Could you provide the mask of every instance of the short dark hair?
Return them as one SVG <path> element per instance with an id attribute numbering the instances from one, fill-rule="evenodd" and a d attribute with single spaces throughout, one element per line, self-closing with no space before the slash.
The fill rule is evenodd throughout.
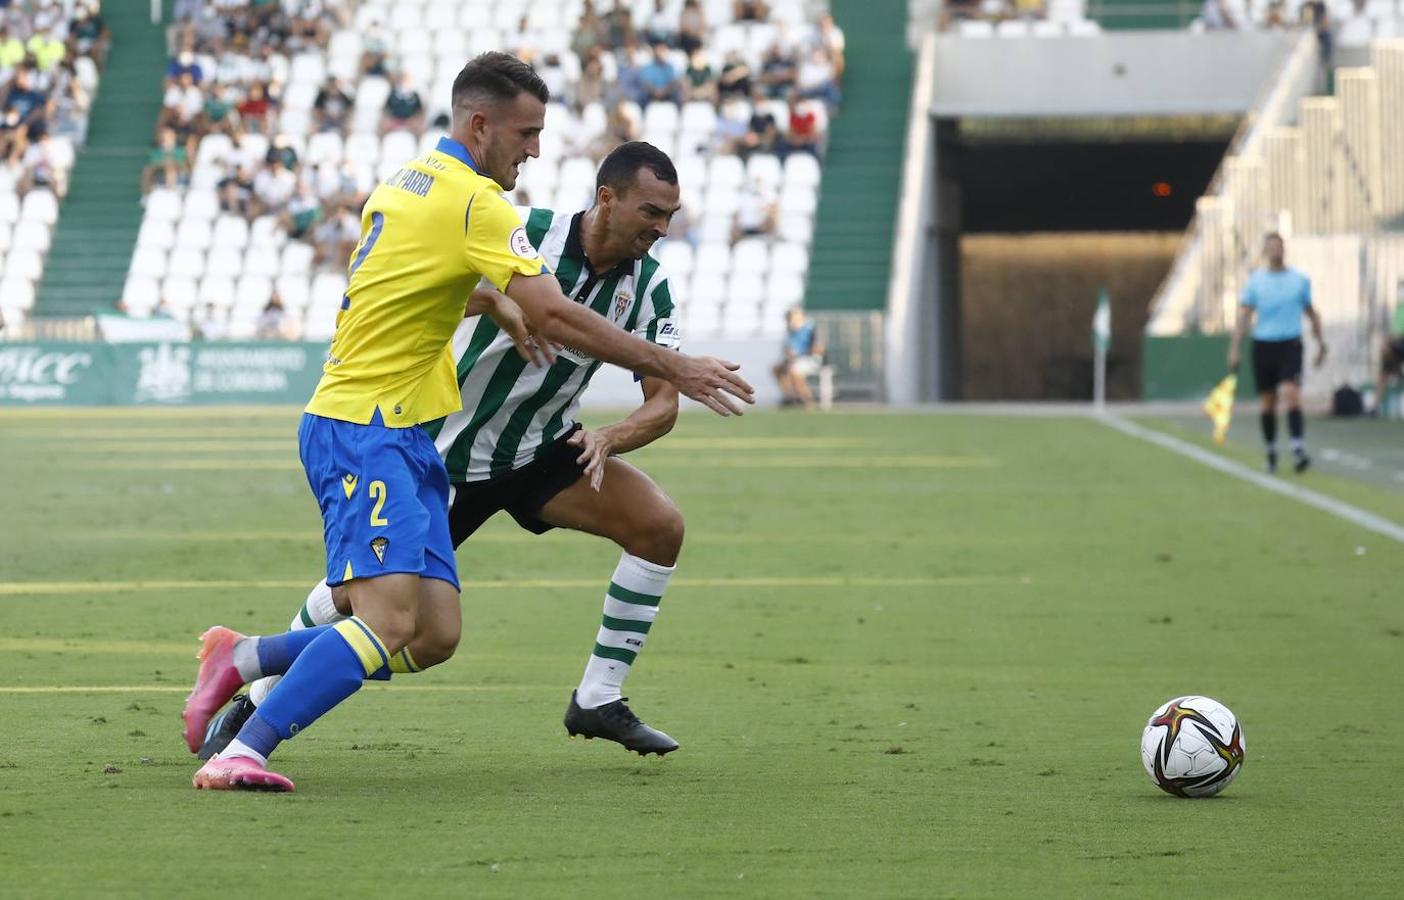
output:
<path id="1" fill-rule="evenodd" d="M 1268 232 L 1264 237 L 1264 244 L 1271 240 L 1276 240 L 1285 244 L 1285 242 L 1281 234 L 1276 231 Z"/>
<path id="2" fill-rule="evenodd" d="M 549 102 L 550 96 L 549 90 L 532 66 L 507 53 L 493 51 L 478 55 L 468 62 L 456 77 L 452 89 L 451 102 L 456 107 L 485 102 L 510 102 L 523 92 L 530 93 L 544 103 Z"/>
<path id="3" fill-rule="evenodd" d="M 647 168 L 662 182 L 672 185 L 678 185 L 677 172 L 673 163 L 666 153 L 649 143 L 640 141 L 625 142 L 608 154 L 602 162 L 597 174 L 596 190 L 606 185 L 619 194 L 625 193 L 637 183 L 639 169 Z"/>

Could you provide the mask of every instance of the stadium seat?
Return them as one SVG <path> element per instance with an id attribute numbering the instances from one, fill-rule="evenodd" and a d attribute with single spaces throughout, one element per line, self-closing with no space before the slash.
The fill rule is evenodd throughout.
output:
<path id="1" fill-rule="evenodd" d="M 784 241 L 799 244 L 807 247 L 812 240 L 814 223 L 811 217 L 800 215 L 786 215 L 780 217 L 778 225 L 778 236 Z"/>
<path id="2" fill-rule="evenodd" d="M 709 190 L 716 189 L 736 190 L 745 180 L 745 168 L 740 158 L 736 156 L 724 155 L 713 156 L 708 166 L 707 186 Z"/>
<path id="3" fill-rule="evenodd" d="M 283 250 L 279 267 L 281 273 L 287 275 L 301 275 L 305 276 L 311 272 L 314 255 L 314 248 L 305 242 L 293 240 L 287 243 Z"/>
<path id="4" fill-rule="evenodd" d="M 273 279 L 262 275 L 245 273 L 238 281 L 235 289 L 234 304 L 234 309 L 251 308 L 260 311 L 266 306 L 273 292 Z"/>
<path id="5" fill-rule="evenodd" d="M 221 214 L 215 221 L 210 242 L 215 246 L 242 250 L 249 244 L 249 226 L 245 219 L 240 216 L 228 214 Z"/>
<path id="6" fill-rule="evenodd" d="M 726 337 L 747 338 L 755 336 L 761 327 L 760 307 L 755 302 L 738 302 L 730 299 L 725 307 L 721 320 L 721 331 Z"/>
<path id="7" fill-rule="evenodd" d="M 310 296 L 310 281 L 305 275 L 284 274 L 275 279 L 275 287 L 289 314 L 298 315 L 307 308 Z"/>
<path id="8" fill-rule="evenodd" d="M 209 275 L 219 277 L 236 278 L 245 270 L 243 255 L 238 251 L 217 247 L 212 249 L 205 264 L 205 272 Z"/>
<path id="9" fill-rule="evenodd" d="M 998 23 L 995 30 L 996 36 L 1002 38 L 1022 38 L 1029 37 L 1031 33 L 1029 23 L 1021 19 L 1008 19 Z"/>
<path id="10" fill-rule="evenodd" d="M 740 240 L 732 248 L 731 271 L 736 274 L 759 275 L 768 271 L 770 263 L 770 251 L 765 238 L 752 237 Z"/>
<path id="11" fill-rule="evenodd" d="M 798 185 L 787 185 L 780 195 L 778 203 L 781 219 L 796 215 L 812 216 L 817 208 L 817 193 L 812 186 Z"/>
<path id="12" fill-rule="evenodd" d="M 783 170 L 779 158 L 770 154 L 755 154 L 746 163 L 747 176 L 752 180 L 773 190 L 778 190 L 783 181 Z"/>
<path id="13" fill-rule="evenodd" d="M 1068 23 L 1068 35 L 1075 37 L 1092 37 L 1099 36 L 1102 31 L 1100 24 L 1095 21 L 1080 19 Z"/>
<path id="14" fill-rule="evenodd" d="M 236 276 L 241 273 L 245 275 L 265 277 L 270 279 L 279 274 L 280 268 L 279 256 L 274 252 L 263 252 L 259 253 L 251 253 L 243 260 L 241 269 L 237 272 L 227 273 L 232 276 Z"/>
<path id="15" fill-rule="evenodd" d="M 44 255 L 50 248 L 52 237 L 50 226 L 42 222 L 36 221 L 20 222 L 10 236 L 10 250 L 22 249 L 35 251 Z"/>
<path id="16" fill-rule="evenodd" d="M 8 223 L 0 222 L 0 255 L 10 248 L 12 240 L 12 226 Z"/>
<path id="17" fill-rule="evenodd" d="M 772 272 L 766 282 L 766 291 L 765 304 L 767 308 L 783 310 L 793 306 L 802 304 L 805 290 L 804 280 L 800 274 L 791 272 Z"/>
<path id="18" fill-rule="evenodd" d="M 724 276 L 731 268 L 731 248 L 728 242 L 723 242 L 704 243 L 699 245 L 694 256 L 693 273 L 694 281 L 704 275 L 710 277 Z"/>
<path id="19" fill-rule="evenodd" d="M 983 39 L 993 37 L 995 33 L 994 24 L 984 20 L 962 20 L 957 23 L 957 34 L 962 37 Z"/>
<path id="20" fill-rule="evenodd" d="M 386 134 L 382 140 L 381 149 L 382 171 L 385 164 L 392 166 L 391 174 L 405 163 L 415 158 L 418 154 L 418 143 L 416 137 L 408 131 L 396 130 Z"/>
<path id="21" fill-rule="evenodd" d="M 36 295 L 34 281 L 12 274 L 7 270 L 4 276 L 0 281 L 0 307 L 5 310 L 7 317 L 7 329 L 20 323 L 8 321 L 8 314 L 15 310 L 28 311 L 34 307 Z"/>
<path id="22" fill-rule="evenodd" d="M 220 212 L 218 197 L 214 190 L 191 190 L 186 193 L 183 208 L 182 221 L 201 220 L 208 222 L 216 218 Z"/>
<path id="23" fill-rule="evenodd" d="M 167 277 L 161 282 L 160 296 L 166 298 L 169 305 L 173 308 L 192 308 L 196 302 L 199 286 L 195 280 L 184 277 Z"/>
<path id="24" fill-rule="evenodd" d="M 38 221 L 51 226 L 56 222 L 58 214 L 58 201 L 54 194 L 46 189 L 34 189 L 25 195 L 21 203 L 20 221 Z"/>
<path id="25" fill-rule="evenodd" d="M 19 220 L 21 208 L 19 199 L 14 193 L 6 192 L 0 192 L 0 223 L 7 224 L 13 224 Z"/>
<path id="26" fill-rule="evenodd" d="M 225 134 L 213 133 L 202 138 L 196 151 L 195 166 L 201 166 L 222 165 L 229 156 L 234 147 L 232 139 Z"/>
<path id="27" fill-rule="evenodd" d="M 188 217 L 183 219 L 177 224 L 175 234 L 175 247 L 178 252 L 183 252 L 188 250 L 201 251 L 209 249 L 212 243 L 212 229 L 210 221 L 202 219 L 193 219 Z"/>
<path id="28" fill-rule="evenodd" d="M 216 188 L 225 175 L 225 169 L 223 165 L 214 164 L 204 165 L 197 164 L 192 170 L 189 186 L 194 189 L 204 190 Z"/>
<path id="29" fill-rule="evenodd" d="M 1041 20 L 1037 20 L 1031 24 L 1031 36 L 1039 38 L 1051 38 L 1062 37 L 1065 31 L 1063 24 L 1057 21 Z"/>
<path id="30" fill-rule="evenodd" d="M 696 231 L 697 239 L 705 244 L 712 245 L 730 242 L 733 233 L 734 213 L 725 211 L 704 212 Z"/>
<path id="31" fill-rule="evenodd" d="M 166 274 L 174 276 L 196 279 L 206 273 L 206 257 L 203 250 L 189 247 L 177 247 L 171 252 L 167 263 Z"/>
<path id="32" fill-rule="evenodd" d="M 673 239 L 666 239 L 657 245 L 654 254 L 660 263 L 668 277 L 684 281 L 693 272 L 694 254 L 692 245 L 683 240 Z"/>
<path id="33" fill-rule="evenodd" d="M 739 196 L 735 186 L 721 185 L 713 183 L 708 189 L 704 196 L 702 213 L 704 217 L 715 215 L 722 217 L 728 217 L 735 213 L 739 203 Z"/>
<path id="34" fill-rule="evenodd" d="M 817 187 L 820 182 L 821 174 L 819 163 L 813 156 L 803 153 L 795 153 L 786 158 L 783 166 L 785 186 L 794 185 L 807 185 L 811 187 Z"/>
<path id="35" fill-rule="evenodd" d="M 286 235 L 278 224 L 277 217 L 270 215 L 257 217 L 251 224 L 250 231 L 249 246 L 253 248 L 280 248 L 287 239 Z"/>
<path id="36" fill-rule="evenodd" d="M 700 285 L 695 285 L 689 296 L 692 301 L 685 310 L 685 335 L 691 337 L 713 337 L 721 330 L 722 307 L 719 302 L 697 303 L 695 292 Z M 713 290 L 708 287 L 703 290 L 709 294 Z M 720 282 L 712 282 L 708 284 L 720 284 Z"/>
<path id="37" fill-rule="evenodd" d="M 167 262 L 167 255 L 165 251 L 159 249 L 138 247 L 134 253 L 129 268 L 129 277 L 147 277 L 157 279 L 163 278 L 166 274 Z"/>
<path id="38" fill-rule="evenodd" d="M 679 129 L 680 114 L 678 106 L 671 102 L 664 101 L 649 103 L 644 111 L 643 128 L 645 132 L 660 135 L 674 135 Z"/>
<path id="39" fill-rule="evenodd" d="M 809 252 L 803 244 L 793 243 L 781 241 L 776 243 L 771 249 L 769 269 L 772 274 L 785 274 L 802 275 L 807 272 L 809 260 Z"/>
<path id="40" fill-rule="evenodd" d="M 354 165 L 375 167 L 380 157 L 380 141 L 374 134 L 362 133 L 351 134 L 345 141 L 341 157 Z"/>
<path id="41" fill-rule="evenodd" d="M 0 302 L 0 312 L 6 323 L 6 332 L 14 339 L 19 339 L 19 332 L 29 318 L 28 310 Z M 0 290 L 3 290 L 4 282 L 0 282 Z M 4 337 L 0 335 L 0 342 L 4 341 Z"/>
<path id="42" fill-rule="evenodd" d="M 154 278 L 142 276 L 129 276 L 124 285 L 122 295 L 122 301 L 130 315 L 143 316 L 148 315 L 160 300 L 161 290 L 158 280 Z"/>
<path id="43" fill-rule="evenodd" d="M 362 79 L 357 86 L 352 127 L 353 131 L 373 134 L 377 132 L 383 109 L 391 89 L 391 85 L 385 78 L 377 76 L 369 76 Z"/>
<path id="44" fill-rule="evenodd" d="M 212 304 L 221 309 L 227 310 L 233 305 L 235 298 L 235 285 L 233 279 L 227 276 L 220 276 L 210 275 L 200 280 L 197 298 L 198 305 L 202 307 L 208 304 Z M 166 300 L 171 303 L 171 298 L 168 283 Z"/>
<path id="45" fill-rule="evenodd" d="M 145 202 L 145 218 L 162 221 L 173 222 L 180 218 L 183 204 L 182 196 L 174 190 L 163 188 L 155 188 L 147 196 Z"/>
<path id="46" fill-rule="evenodd" d="M 344 150 L 341 136 L 335 131 L 317 132 L 308 139 L 306 153 L 303 162 L 315 166 L 325 164 L 334 165 L 339 164 L 343 157 Z"/>

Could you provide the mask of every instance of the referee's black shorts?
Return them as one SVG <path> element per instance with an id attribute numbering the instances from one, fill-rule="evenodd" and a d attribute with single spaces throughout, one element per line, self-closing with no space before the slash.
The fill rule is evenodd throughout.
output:
<path id="1" fill-rule="evenodd" d="M 1252 359 L 1254 376 L 1257 393 L 1274 392 L 1283 381 L 1300 384 L 1303 367 L 1303 344 L 1299 338 L 1280 341 L 1252 341 Z"/>
<path id="2" fill-rule="evenodd" d="M 503 476 L 479 481 L 453 483 L 449 512 L 449 522 L 453 546 L 457 548 L 492 516 L 500 511 L 506 510 L 521 527 L 534 534 L 541 534 L 555 527 L 542 520 L 538 515 L 546 503 L 582 477 L 585 469 L 577 460 L 582 450 L 566 443 L 582 426 L 577 425 L 546 447 L 541 456 L 526 465 Z"/>

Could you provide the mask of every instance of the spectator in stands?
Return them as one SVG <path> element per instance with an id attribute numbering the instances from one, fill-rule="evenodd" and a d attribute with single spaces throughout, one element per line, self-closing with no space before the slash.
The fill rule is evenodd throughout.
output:
<path id="1" fill-rule="evenodd" d="M 200 313 L 192 316 L 191 324 L 193 337 L 198 340 L 222 340 L 227 334 L 226 319 L 213 303 L 208 303 Z"/>
<path id="2" fill-rule="evenodd" d="M 382 135 L 395 130 L 406 130 L 417 135 L 424 130 L 424 105 L 419 94 L 413 87 L 409 73 L 405 71 L 401 71 L 396 74 L 392 89 L 386 101 L 380 131 Z"/>
<path id="3" fill-rule="evenodd" d="M 818 112 L 812 108 L 812 101 L 800 101 L 797 91 L 792 91 L 789 100 L 789 117 L 787 133 L 782 142 L 781 155 L 785 156 L 795 152 L 809 153 L 817 158 L 822 158 L 823 153 L 824 135 L 821 129 Z"/>
<path id="4" fill-rule="evenodd" d="M 359 68 L 360 74 L 364 76 L 384 76 L 388 74 L 388 60 L 389 52 L 388 43 L 383 27 L 377 23 L 370 26 L 362 37 L 363 52 Z"/>
<path id="5" fill-rule="evenodd" d="M 254 219 L 254 185 L 247 166 L 242 164 L 228 167 L 225 177 L 218 182 L 216 189 L 221 211 L 227 213 L 240 216 L 248 220 Z"/>
<path id="6" fill-rule="evenodd" d="M 282 213 L 297 187 L 298 178 L 285 166 L 282 156 L 276 156 L 255 175 L 253 186 L 255 215 Z"/>
<path id="7" fill-rule="evenodd" d="M 732 50 L 727 53 L 718 82 L 718 93 L 721 100 L 734 96 L 745 98 L 751 94 L 752 86 L 752 73 L 739 50 Z"/>
<path id="8" fill-rule="evenodd" d="M 845 67 L 846 38 L 843 31 L 839 28 L 830 14 L 826 14 L 819 18 L 817 40 L 820 46 L 827 50 L 833 65 L 837 79 L 841 80 Z M 1037 0 L 1039 8 L 1038 17 L 1043 17 L 1041 0 Z"/>
<path id="9" fill-rule="evenodd" d="M 311 232 L 322 216 L 322 207 L 319 199 L 307 181 L 298 181 L 292 197 L 288 201 L 286 210 L 280 218 L 280 225 L 289 236 L 295 239 L 311 238 Z"/>
<path id="10" fill-rule="evenodd" d="M 607 46 L 612 49 L 622 48 L 636 42 L 632 19 L 632 14 L 624 0 L 615 0 L 614 7 L 606 18 L 605 23 Z"/>
<path id="11" fill-rule="evenodd" d="M 36 31 L 26 43 L 26 48 L 38 72 L 47 78 L 65 58 L 67 54 L 67 46 L 63 40 L 55 36 L 52 31 Z"/>
<path id="12" fill-rule="evenodd" d="M 603 66 L 598 51 L 592 51 L 584 60 L 581 74 L 575 85 L 574 92 L 574 105 L 577 111 L 592 103 L 603 103 L 606 96 L 606 85 L 603 73 Z"/>
<path id="13" fill-rule="evenodd" d="M 628 102 L 622 99 L 615 102 L 608 116 L 605 132 L 595 140 L 590 154 L 597 163 L 605 156 L 621 144 L 639 139 L 641 124 L 636 117 L 635 108 L 631 108 Z"/>
<path id="14" fill-rule="evenodd" d="M 173 309 L 166 298 L 163 295 L 158 301 L 156 305 L 151 312 L 151 318 L 168 319 L 174 319 Z"/>
<path id="15" fill-rule="evenodd" d="M 652 60 L 640 69 L 639 78 L 644 91 L 645 102 L 666 101 L 676 103 L 681 102 L 682 96 L 681 83 L 677 72 L 669 60 L 669 50 L 666 44 L 660 42 L 654 45 Z"/>
<path id="16" fill-rule="evenodd" d="M 1238 25 L 1226 0 L 1204 0 L 1201 16 L 1202 21 L 1207 30 L 1227 30 L 1236 29 Z"/>
<path id="17" fill-rule="evenodd" d="M 204 73 L 202 68 L 196 60 L 192 49 L 186 46 L 169 64 L 166 71 L 166 78 L 168 87 L 181 83 L 182 76 L 189 76 L 192 83 L 198 85 L 204 80 Z"/>
<path id="18" fill-rule="evenodd" d="M 17 68 L 25 59 L 27 54 L 23 43 L 4 22 L 0 20 L 0 83 L 9 80 L 10 72 Z"/>
<path id="19" fill-rule="evenodd" d="M 100 69 L 104 67 L 110 39 L 109 31 L 101 14 L 99 3 L 85 3 L 79 7 L 71 23 L 69 36 L 71 57 L 86 56 L 92 59 Z"/>
<path id="20" fill-rule="evenodd" d="M 654 10 L 650 15 L 644 27 L 644 40 L 651 44 L 663 44 L 667 46 L 675 45 L 677 34 L 677 24 L 675 19 L 669 11 L 667 0 L 654 0 Z"/>
<path id="21" fill-rule="evenodd" d="M 715 126 L 715 144 L 720 151 L 727 154 L 734 153 L 747 132 L 749 121 L 749 108 L 743 99 L 733 97 L 722 101 L 719 108 Z"/>
<path id="22" fill-rule="evenodd" d="M 680 48 L 691 56 L 705 45 L 708 29 L 706 17 L 698 0 L 685 0 L 679 16 L 677 41 Z"/>
<path id="23" fill-rule="evenodd" d="M 166 91 L 158 127 L 174 129 L 179 142 L 184 145 L 188 156 L 193 158 L 200 135 L 199 131 L 200 117 L 203 112 L 205 103 L 204 93 L 194 82 L 192 75 L 187 71 L 178 76 L 177 82 Z"/>
<path id="24" fill-rule="evenodd" d="M 569 74 L 558 53 L 550 52 L 544 55 L 540 63 L 534 63 L 530 60 L 525 60 L 534 66 L 538 74 L 546 84 L 549 92 L 551 102 L 566 104 L 571 103 L 572 89 Z"/>
<path id="25" fill-rule="evenodd" d="M 1332 65 L 1334 45 L 1334 26 L 1327 4 L 1322 0 L 1307 0 L 1302 7 L 1302 14 L 1305 20 L 1310 23 L 1316 35 L 1322 67 L 1329 71 Z"/>
<path id="26" fill-rule="evenodd" d="M 280 133 L 274 136 L 265 155 L 265 162 L 272 162 L 275 158 L 280 159 L 283 165 L 288 171 L 296 173 L 299 159 L 296 149 L 292 145 L 288 135 Z"/>
<path id="27" fill-rule="evenodd" d="M 635 37 L 631 32 L 626 38 L 625 44 L 615 50 L 616 69 L 615 80 L 611 97 L 630 100 L 642 106 L 648 101 L 647 90 L 643 83 L 639 48 Z"/>
<path id="28" fill-rule="evenodd" d="M 608 39 L 606 26 L 594 8 L 592 2 L 586 1 L 571 40 L 571 49 L 582 60 L 602 48 L 608 47 Z"/>
<path id="29" fill-rule="evenodd" d="M 288 31 L 284 44 L 289 50 L 297 52 L 315 52 L 327 45 L 331 35 L 330 26 L 337 23 L 333 17 L 336 13 L 337 5 L 323 3 L 316 0 L 305 0 L 288 21 Z"/>
<path id="30" fill-rule="evenodd" d="M 6 103 L 0 111 L 0 160 L 12 166 L 17 166 L 28 145 L 28 126 L 24 124 L 17 107 Z"/>
<path id="31" fill-rule="evenodd" d="M 284 305 L 279 294 L 275 291 L 268 301 L 258 319 L 255 328 L 255 339 L 260 340 L 279 340 L 285 338 L 284 330 L 286 317 Z"/>
<path id="32" fill-rule="evenodd" d="M 175 130 L 169 127 L 161 128 L 156 148 L 151 152 L 148 164 L 143 170 L 142 181 L 143 194 L 149 193 L 152 188 L 157 185 L 172 188 L 184 183 L 188 178 L 190 167 L 186 149 L 178 140 Z"/>
<path id="33" fill-rule="evenodd" d="M 794 52 L 783 47 L 777 40 L 767 50 L 763 59 L 759 81 L 765 90 L 765 96 L 779 98 L 787 96 L 796 82 L 797 72 L 797 58 Z"/>
<path id="34" fill-rule="evenodd" d="M 91 100 L 78 77 L 69 77 L 66 81 L 62 90 L 54 99 L 54 112 L 51 132 L 55 137 L 68 138 L 75 146 L 82 146 L 86 140 L 88 117 Z"/>
<path id="35" fill-rule="evenodd" d="M 35 188 L 46 188 L 62 199 L 67 193 L 67 174 L 73 163 L 72 152 L 68 145 L 56 141 L 44 125 L 36 127 L 35 135 L 21 161 L 21 176 L 17 183 L 18 193 L 22 195 Z"/>
<path id="36" fill-rule="evenodd" d="M 709 62 L 705 50 L 695 49 L 690 52 L 688 65 L 683 74 L 683 86 L 684 98 L 689 101 L 716 102 L 718 98 L 718 89 L 717 76 Z"/>
<path id="37" fill-rule="evenodd" d="M 256 133 L 267 133 L 269 125 L 269 116 L 272 106 L 267 94 L 267 87 L 259 81 L 249 85 L 244 99 L 236 107 L 241 123 L 244 128 Z"/>
<path id="38" fill-rule="evenodd" d="M 330 267 L 336 269 L 344 269 L 360 236 L 360 222 L 352 209 L 339 205 L 332 208 L 326 218 L 316 226 L 313 233 L 314 255 L 314 265 L 318 267 Z M 518 201 L 522 200 L 519 189 Z"/>
<path id="39" fill-rule="evenodd" d="M 752 103 L 752 111 L 747 126 L 747 130 L 733 150 L 744 159 L 755 153 L 775 153 L 779 134 L 778 123 L 768 107 L 768 101 L 764 90 L 758 86 L 753 90 Z"/>
<path id="40" fill-rule="evenodd" d="M 224 86 L 216 83 L 211 85 L 205 98 L 201 115 L 197 124 L 197 130 L 202 138 L 207 135 L 215 133 L 224 134 L 232 138 L 240 134 L 238 115 L 233 105 L 226 96 Z"/>
<path id="41" fill-rule="evenodd" d="M 738 195 L 738 205 L 735 213 L 732 236 L 733 242 L 747 236 L 770 236 L 775 233 L 776 219 L 776 210 L 773 196 L 767 187 L 754 178 L 748 178 L 743 184 Z"/>
<path id="42" fill-rule="evenodd" d="M 824 100 L 831 111 L 838 107 L 841 98 L 835 68 L 827 50 L 822 47 L 815 47 L 808 54 L 798 68 L 796 84 L 802 98 L 815 98 Z"/>
<path id="43" fill-rule="evenodd" d="M 330 132 L 345 133 L 353 106 L 353 99 L 337 75 L 330 75 L 316 96 L 313 106 L 317 129 L 322 132 Z"/>
<path id="44" fill-rule="evenodd" d="M 797 306 L 786 312 L 786 335 L 782 351 L 782 358 L 772 370 L 782 392 L 781 406 L 803 405 L 807 409 L 813 408 L 814 400 L 807 383 L 807 378 L 818 373 L 823 363 L 824 346 L 818 336 L 816 324 L 805 315 L 803 309 Z"/>
<path id="45" fill-rule="evenodd" d="M 52 101 L 34 86 L 34 69 L 26 63 L 18 68 L 0 106 L 17 110 L 20 123 L 24 126 L 26 146 L 29 139 L 28 131 L 36 125 L 47 121 L 52 110 Z"/>
<path id="46" fill-rule="evenodd" d="M 769 20 L 769 7 L 764 0 L 733 0 L 733 19 L 737 22 L 764 22 Z"/>

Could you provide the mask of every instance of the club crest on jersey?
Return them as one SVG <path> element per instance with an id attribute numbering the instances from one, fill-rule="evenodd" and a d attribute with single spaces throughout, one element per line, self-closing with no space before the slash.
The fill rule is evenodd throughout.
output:
<path id="1" fill-rule="evenodd" d="M 632 299 L 632 294 L 626 291 L 620 291 L 616 295 L 613 318 L 617 320 L 623 317 Z"/>
<path id="2" fill-rule="evenodd" d="M 370 541 L 370 546 L 378 561 L 384 566 L 385 554 L 389 544 L 389 540 L 383 536 L 379 536 Z"/>
<path id="3" fill-rule="evenodd" d="M 509 236 L 508 245 L 511 252 L 518 256 L 529 259 L 535 259 L 538 255 L 528 238 L 524 227 L 518 227 Z"/>
<path id="4" fill-rule="evenodd" d="M 342 484 L 345 495 L 348 500 L 353 496 L 357 483 L 357 476 L 347 473 L 342 480 Z"/>

